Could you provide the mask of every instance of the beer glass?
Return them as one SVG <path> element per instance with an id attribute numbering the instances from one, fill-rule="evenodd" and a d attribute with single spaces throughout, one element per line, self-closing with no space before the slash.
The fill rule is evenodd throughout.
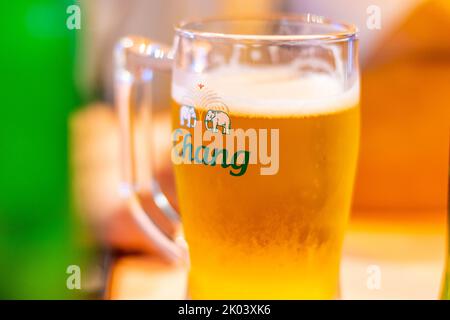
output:
<path id="1" fill-rule="evenodd" d="M 176 26 L 173 47 L 168 47 L 145 38 L 132 36 L 121 39 L 116 48 L 116 102 L 121 123 L 122 150 L 124 173 L 123 193 L 127 196 L 131 212 L 150 240 L 168 257 L 176 261 L 189 262 L 189 297 L 195 299 L 331 299 L 337 297 L 340 259 L 343 239 L 350 208 L 359 142 L 359 87 L 358 46 L 355 26 L 309 14 L 295 16 L 279 16 L 263 18 L 212 19 L 182 23 Z M 150 145 L 158 134 L 152 121 L 151 85 L 154 71 L 172 70 L 171 110 L 172 133 L 169 139 L 178 202 L 174 204 L 163 191 L 153 164 L 163 156 Z M 160 219 L 142 205 L 136 183 L 139 178 L 136 164 L 140 135 L 136 133 L 137 114 L 148 114 L 145 148 L 149 148 L 149 174 L 148 183 Z M 159 223 L 169 222 L 178 232 L 173 235 Z"/>

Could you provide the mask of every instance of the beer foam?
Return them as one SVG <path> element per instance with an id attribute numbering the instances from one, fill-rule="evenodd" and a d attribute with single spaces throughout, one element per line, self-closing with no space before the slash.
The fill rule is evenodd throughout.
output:
<path id="1" fill-rule="evenodd" d="M 230 112 L 246 115 L 278 116 L 313 115 L 327 113 L 332 113 L 356 106 L 359 99 L 359 85 L 354 85 L 351 89 L 344 90 L 343 84 L 331 75 L 315 73 L 316 74 L 301 75 L 295 69 L 287 67 L 267 67 L 261 68 L 241 66 L 237 67 L 223 67 L 208 73 L 196 74 L 188 74 L 175 71 L 172 86 L 172 98 L 180 104 L 194 104 L 196 108 L 207 109 L 216 102 L 218 97 L 226 104 Z M 209 103 L 207 99 L 197 99 L 192 96 L 202 91 L 215 93 L 215 98 Z M 205 86 L 200 89 L 199 84 Z"/>

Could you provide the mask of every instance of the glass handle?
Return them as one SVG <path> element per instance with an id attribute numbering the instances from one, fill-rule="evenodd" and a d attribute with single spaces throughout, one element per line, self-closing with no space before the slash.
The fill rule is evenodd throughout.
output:
<path id="1" fill-rule="evenodd" d="M 121 194 L 126 198 L 128 207 L 133 217 L 150 241 L 168 258 L 173 261 L 187 263 L 188 259 L 186 243 L 181 233 L 181 225 L 178 215 L 160 189 L 157 181 L 151 177 L 151 189 L 154 202 L 177 232 L 175 236 L 171 236 L 162 231 L 160 226 L 145 210 L 137 192 L 135 121 L 137 109 L 141 107 L 149 109 L 151 114 L 151 94 L 152 80 L 154 71 L 167 71 L 171 69 L 172 61 L 172 54 L 169 47 L 152 41 L 146 38 L 135 36 L 129 36 L 121 39 L 116 45 L 114 54 L 115 64 L 115 103 L 119 118 L 122 162 L 122 176 Z M 145 141 L 145 145 L 150 146 L 151 141 Z M 147 124 L 151 128 L 151 119 Z"/>

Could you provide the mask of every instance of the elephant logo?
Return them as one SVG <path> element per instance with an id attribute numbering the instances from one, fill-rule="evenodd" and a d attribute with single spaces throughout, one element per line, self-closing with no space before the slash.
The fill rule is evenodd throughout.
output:
<path id="1" fill-rule="evenodd" d="M 214 132 L 218 132 L 218 128 L 216 127 L 222 127 L 222 134 L 229 134 L 230 132 L 231 126 L 231 122 L 229 117 L 227 113 L 223 111 L 215 110 L 213 110 L 209 109 L 206 114 L 204 121 L 206 129 Z M 212 123 L 212 127 L 209 127 L 209 123 Z"/>
<path id="2" fill-rule="evenodd" d="M 182 127 L 185 123 L 186 120 L 186 125 L 188 128 L 195 127 L 197 118 L 196 115 L 195 108 L 192 106 L 186 105 L 182 105 L 180 109 L 180 124 Z"/>

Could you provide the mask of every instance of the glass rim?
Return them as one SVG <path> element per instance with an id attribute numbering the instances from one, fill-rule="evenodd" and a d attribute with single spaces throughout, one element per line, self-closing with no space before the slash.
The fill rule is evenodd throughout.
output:
<path id="1" fill-rule="evenodd" d="M 193 20 L 185 20 L 180 22 L 174 26 L 175 33 L 180 36 L 192 39 L 199 38 L 201 39 L 237 41 L 246 41 L 263 42 L 267 41 L 271 42 L 284 41 L 343 41 L 357 37 L 358 31 L 357 27 L 353 24 L 336 21 L 325 17 L 308 13 L 303 14 L 278 14 L 266 16 L 228 17 L 225 16 Z M 312 34 L 264 34 L 228 33 L 212 31 L 208 31 L 207 26 L 212 23 L 216 23 L 249 22 L 249 21 L 272 22 L 285 22 L 302 23 L 321 26 L 328 26 L 335 31 Z M 194 29 L 195 25 L 203 26 L 204 28 Z"/>

